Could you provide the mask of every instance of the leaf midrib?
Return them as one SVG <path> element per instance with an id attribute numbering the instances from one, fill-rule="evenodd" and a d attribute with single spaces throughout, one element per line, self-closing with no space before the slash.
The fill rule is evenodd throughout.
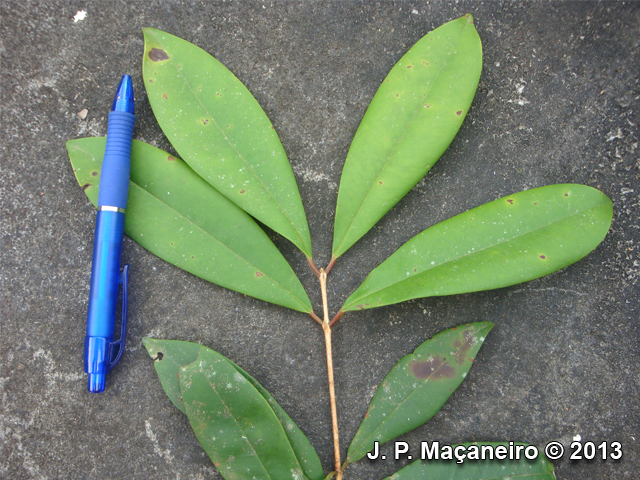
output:
<path id="1" fill-rule="evenodd" d="M 266 186 L 262 180 L 257 174 L 253 168 L 239 151 L 236 146 L 225 133 L 207 107 L 203 103 L 199 96 L 196 94 L 184 75 L 180 73 L 180 70 L 174 66 L 177 75 L 181 77 L 191 93 L 193 95 L 228 143 L 259 183 L 289 223 L 302 245 L 306 247 L 305 242 L 292 221 L 286 212 Z M 160 40 L 151 29 L 150 32 L 159 44 L 164 46 Z M 200 47 L 194 45 L 195 49 Z M 169 63 L 173 66 L 173 62 Z"/>
<path id="2" fill-rule="evenodd" d="M 358 208 L 352 218 L 344 233 L 339 245 L 335 250 L 335 252 L 339 251 L 346 239 L 347 235 L 372 191 L 376 181 L 380 176 L 382 172 L 399 145 L 403 140 L 405 135 L 421 108 L 421 104 L 427 99 L 432 92 L 435 85 L 445 69 L 453 51 L 454 51 L 463 35 L 470 22 L 467 21 L 461 31 L 459 37 L 449 52 L 440 70 L 430 86 L 430 90 L 424 94 L 407 125 L 393 147 L 391 151 L 380 168 L 376 176 L 371 182 L 367 191 Z"/>
<path id="3" fill-rule="evenodd" d="M 399 285 L 407 281 L 415 279 L 416 277 L 434 269 L 476 254 L 481 252 L 515 240 L 526 235 L 532 234 L 537 231 L 554 225 L 581 214 L 585 214 L 605 205 L 605 203 L 602 203 L 586 210 L 581 210 L 571 215 L 565 217 L 561 219 L 518 235 L 516 235 L 506 240 L 504 240 L 466 254 L 459 256 L 436 265 L 432 265 L 413 276 L 390 284 L 373 291 L 364 296 L 354 300 L 347 308 L 351 306 L 355 303 L 378 293 L 393 286 Z M 344 311 L 345 306 L 341 307 Z"/>
<path id="4" fill-rule="evenodd" d="M 249 437 L 244 430 L 240 425 L 223 399 L 209 379 L 203 371 L 199 368 L 199 372 L 203 375 L 207 381 L 209 385 L 215 393 L 224 407 L 227 414 L 233 419 L 236 426 L 241 432 L 246 442 L 251 448 L 268 478 L 271 479 L 273 478 L 270 473 L 265 466 L 260 456 L 257 452 L 252 442 Z"/>
<path id="5" fill-rule="evenodd" d="M 179 216 L 184 219 L 206 235 L 214 239 L 217 243 L 225 248 L 246 264 L 262 273 L 278 287 L 294 298 L 308 313 L 307 307 L 290 291 L 273 278 L 273 277 L 249 261 L 217 238 L 212 234 L 192 221 L 187 217 L 146 189 L 130 179 L 130 183 L 143 191 L 174 212 Z M 94 155 L 76 146 L 77 149 L 94 158 L 95 159 Z"/>
<path id="6" fill-rule="evenodd" d="M 209 236 L 222 246 L 232 253 L 241 260 L 251 267 L 261 272 L 278 287 L 290 295 L 306 309 L 306 306 L 290 291 L 282 285 L 270 275 L 263 271 L 231 248 L 225 244 L 209 232 L 195 223 L 187 217 L 176 210 L 172 207 L 161 200 L 153 194 L 136 184 L 137 183 L 131 182 L 136 186 L 144 191 L 160 202 L 165 205 L 181 217 Z"/>
<path id="7" fill-rule="evenodd" d="M 361 445 L 356 451 L 358 454 L 360 449 L 375 435 L 376 431 L 377 432 L 389 421 L 401 406 L 403 406 L 412 396 L 415 393 L 422 388 L 437 371 L 444 366 L 445 362 L 442 362 L 436 369 L 431 372 L 429 376 L 423 380 L 419 386 L 413 390 L 410 394 L 406 396 L 404 400 L 395 407 L 385 418 L 372 432 L 361 444 Z M 414 352 L 407 361 L 407 366 L 411 360 L 414 360 L 416 355 Z M 458 374 L 457 370 L 455 374 Z"/>

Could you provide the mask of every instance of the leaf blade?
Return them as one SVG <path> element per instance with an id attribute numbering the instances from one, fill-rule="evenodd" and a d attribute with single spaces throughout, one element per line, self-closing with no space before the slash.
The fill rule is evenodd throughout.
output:
<path id="1" fill-rule="evenodd" d="M 179 371 L 180 367 L 193 363 L 200 353 L 201 345 L 196 343 L 171 340 L 159 340 L 151 338 L 144 338 L 143 343 L 149 355 L 154 361 L 154 367 L 164 390 L 171 401 L 182 413 L 187 414 L 180 389 Z M 310 480 L 322 480 L 324 477 L 322 467 L 318 455 L 306 436 L 293 421 L 266 389 L 250 375 L 230 360 L 225 358 L 227 362 L 249 381 L 268 403 L 281 424 L 296 457 L 306 477 Z"/>
<path id="2" fill-rule="evenodd" d="M 612 203 L 602 192 L 590 187 L 573 184 L 557 184 L 516 193 L 472 209 L 433 226 L 414 237 L 372 272 L 358 289 L 345 302 L 342 311 L 370 308 L 428 296 L 448 295 L 500 288 L 541 277 L 574 263 L 592 251 L 605 237 L 612 219 Z"/>
<path id="3" fill-rule="evenodd" d="M 520 480 L 555 480 L 553 465 L 541 454 L 535 460 L 529 461 L 523 457 L 519 460 L 473 460 L 465 459 L 463 464 L 458 464 L 451 460 L 443 460 L 415 461 L 384 480 L 507 480 L 514 477 Z M 450 446 L 454 449 L 459 446 L 463 446 L 467 449 L 476 444 L 480 450 L 483 446 L 489 446 L 494 449 L 500 445 L 510 448 L 508 442 L 475 442 Z M 513 445 L 527 446 L 527 444 L 517 443 Z"/>
<path id="4" fill-rule="evenodd" d="M 284 258 L 263 231 L 251 217 L 201 179 L 181 160 L 145 143 L 134 140 L 132 145 L 131 174 L 125 229 L 126 234 L 145 248 L 161 258 L 197 276 L 227 288 L 299 311 L 310 312 L 312 307 L 304 289 Z M 96 206 L 105 137 L 72 140 L 67 143 L 67 149 L 78 181 L 91 201 Z"/>
<path id="5" fill-rule="evenodd" d="M 355 135 L 344 166 L 339 190 L 334 229 L 333 258 L 340 256 L 360 238 L 422 178 L 444 152 L 457 133 L 471 104 L 479 81 L 482 63 L 482 47 L 470 14 L 437 28 L 417 42 L 393 68 L 374 97 Z"/>
<path id="6" fill-rule="evenodd" d="M 347 460 L 350 463 L 357 461 L 374 448 L 374 442 L 384 443 L 423 424 L 436 414 L 453 392 L 462 382 L 471 367 L 472 363 L 486 336 L 493 326 L 492 322 L 476 322 L 444 331 L 424 342 L 411 354 L 405 356 L 392 368 L 376 391 L 365 416 L 348 449 Z"/>
<path id="7" fill-rule="evenodd" d="M 312 254 L 311 243 L 305 213 L 292 170 L 283 147 L 271 123 L 258 103 L 248 90 L 227 68 L 206 52 L 184 40 L 156 29 L 144 28 L 145 47 L 143 65 L 143 76 L 150 104 L 163 131 L 174 147 L 195 172 L 242 209 L 291 241 L 309 258 Z"/>
<path id="8" fill-rule="evenodd" d="M 278 480 L 284 478 L 303 478 L 302 470 L 280 423 L 265 399 L 225 358 L 208 348 L 202 347 L 197 360 L 180 368 L 180 387 L 188 418 L 199 441 L 218 470 L 226 478 L 260 478 Z"/>

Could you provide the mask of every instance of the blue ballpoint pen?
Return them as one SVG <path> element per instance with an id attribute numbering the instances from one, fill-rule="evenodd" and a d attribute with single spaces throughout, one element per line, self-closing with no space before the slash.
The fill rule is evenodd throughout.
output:
<path id="1" fill-rule="evenodd" d="M 125 347 L 128 286 L 128 264 L 120 271 L 121 256 L 130 172 L 130 162 L 132 138 L 135 119 L 132 81 L 130 75 L 124 75 L 120 83 L 109 115 L 106 148 L 101 172 L 95 233 L 87 327 L 84 348 L 84 359 L 85 371 L 88 375 L 88 391 L 96 393 L 104 391 L 106 375 L 120 359 Z M 123 287 L 122 300 L 121 331 L 119 340 L 113 342 L 115 325 L 118 291 L 120 283 Z"/>

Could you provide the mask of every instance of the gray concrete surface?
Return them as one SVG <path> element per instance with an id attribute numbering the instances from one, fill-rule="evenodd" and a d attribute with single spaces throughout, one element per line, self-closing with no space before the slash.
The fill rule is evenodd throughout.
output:
<path id="1" fill-rule="evenodd" d="M 140 340 L 145 336 L 201 342 L 228 356 L 260 380 L 311 439 L 328 473 L 332 462 L 330 421 L 321 330 L 307 317 L 209 284 L 168 264 L 126 239 L 123 253 L 132 268 L 129 347 L 101 396 L 86 393 L 82 354 L 95 212 L 76 183 L 64 146 L 67 139 L 104 134 L 114 87 L 123 72 L 133 76 L 139 106 L 135 137 L 170 150 L 150 110 L 141 82 L 142 27 L 153 26 L 194 42 L 221 60 L 247 85 L 273 121 L 291 161 L 310 223 L 317 265 L 326 265 L 330 255 L 333 215 L 342 166 L 350 141 L 368 104 L 387 72 L 409 47 L 430 30 L 465 13 L 473 13 L 484 48 L 484 71 L 473 106 L 456 140 L 424 180 L 336 265 L 328 288 L 333 312 L 374 267 L 417 232 L 457 213 L 515 191 L 555 183 L 580 182 L 603 190 L 614 202 L 614 224 L 604 242 L 589 257 L 549 277 L 497 291 L 414 301 L 344 316 L 334 332 L 335 362 L 343 455 L 377 385 L 394 363 L 430 336 L 446 328 L 478 319 L 496 323 L 465 382 L 435 418 L 402 438 L 415 447 L 420 441 L 519 440 L 543 446 L 551 440 L 620 441 L 624 452 L 622 461 L 555 461 L 558 479 L 640 478 L 640 411 L 638 287 L 640 272 L 638 216 L 640 152 L 638 148 L 640 3 L 609 2 L 521 2 L 321 1 L 248 2 L 152 1 L 3 1 L 2 6 L 2 97 L 0 198 L 1 312 L 0 387 L 2 398 L 0 477 L 10 479 L 48 478 L 53 479 L 221 479 L 201 449 L 184 417 L 166 398 Z M 317 311 L 321 311 L 319 290 L 300 253 L 281 238 L 274 238 L 309 292 Z M 364 462 L 351 466 L 345 479 L 379 479 L 396 471 L 404 462 Z M 82 9 L 88 16 L 74 24 L 74 15 Z M 82 121 L 76 113 L 86 108 L 89 115 Z"/>

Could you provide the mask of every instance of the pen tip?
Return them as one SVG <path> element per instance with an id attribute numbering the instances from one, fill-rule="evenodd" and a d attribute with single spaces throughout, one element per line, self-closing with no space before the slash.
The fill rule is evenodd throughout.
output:
<path id="1" fill-rule="evenodd" d="M 130 75 L 124 74 L 119 85 L 113 102 L 112 111 L 122 111 L 134 114 L 134 99 L 132 79 Z"/>
<path id="2" fill-rule="evenodd" d="M 92 393 L 100 393 L 104 391 L 105 385 L 106 375 L 102 373 L 96 373 L 92 374 L 89 374 L 88 379 L 88 391 Z"/>

